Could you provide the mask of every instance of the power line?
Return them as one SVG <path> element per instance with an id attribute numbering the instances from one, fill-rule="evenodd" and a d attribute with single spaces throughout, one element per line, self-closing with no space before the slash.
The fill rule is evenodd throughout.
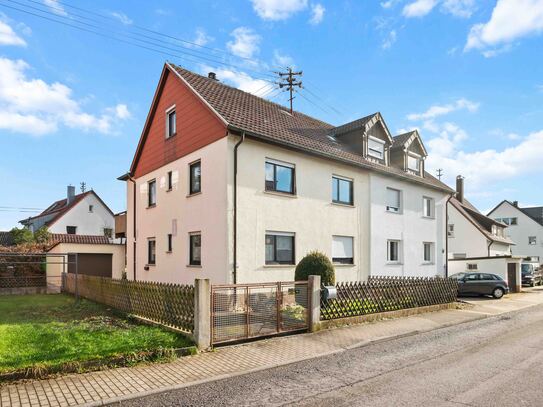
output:
<path id="1" fill-rule="evenodd" d="M 293 114 L 293 101 L 294 97 L 293 95 L 294 87 L 302 88 L 302 82 L 296 80 L 298 76 L 303 76 L 303 71 L 294 72 L 291 67 L 287 67 L 287 72 L 276 72 L 279 76 L 282 81 L 278 83 L 279 87 L 288 89 L 290 95 L 289 99 L 290 105 L 290 113 Z"/>
<path id="2" fill-rule="evenodd" d="M 58 15 L 51 12 L 17 2 L 13 0 L 5 0 L 25 7 L 30 8 L 47 15 L 38 14 L 31 11 L 12 6 L 6 4 L 0 3 L 1 6 L 27 14 L 49 21 L 103 37 L 107 39 L 113 40 L 138 47 L 144 49 L 157 53 L 187 60 L 191 62 L 202 62 L 197 60 L 187 58 L 187 56 L 230 67 L 238 70 L 251 72 L 257 76 L 275 77 L 271 74 L 265 73 L 257 70 L 221 61 L 215 59 L 174 48 L 168 47 L 155 42 L 148 41 L 124 34 L 116 34 L 142 43 L 172 51 L 178 52 L 186 55 L 180 55 L 175 53 L 163 51 L 120 38 L 108 35 L 64 21 L 66 20 L 101 30 L 105 28 L 77 20 Z M 106 29 L 106 31 L 115 33 L 115 31 Z M 258 78 L 262 80 L 272 82 L 266 79 Z M 48 15 L 55 17 L 55 18 L 48 17 Z"/>

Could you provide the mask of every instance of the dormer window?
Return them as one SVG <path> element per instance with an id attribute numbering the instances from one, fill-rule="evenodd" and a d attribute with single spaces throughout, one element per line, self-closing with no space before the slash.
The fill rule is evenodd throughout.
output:
<path id="1" fill-rule="evenodd" d="M 176 114 L 175 105 L 166 110 L 166 139 L 168 139 L 176 135 Z"/>
<path id="2" fill-rule="evenodd" d="M 384 150 L 385 142 L 382 140 L 370 136 L 368 139 L 368 154 L 373 157 L 380 159 L 384 159 Z"/>
<path id="3" fill-rule="evenodd" d="M 409 154 L 407 159 L 408 163 L 408 169 L 414 172 L 419 173 L 420 171 L 420 161 L 421 163 L 420 157 L 413 154 Z"/>

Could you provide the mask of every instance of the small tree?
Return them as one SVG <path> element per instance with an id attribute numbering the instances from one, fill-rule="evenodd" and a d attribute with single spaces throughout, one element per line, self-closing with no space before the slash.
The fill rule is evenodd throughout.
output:
<path id="1" fill-rule="evenodd" d="M 35 232 L 34 233 L 34 241 L 39 244 L 43 244 L 48 243 L 50 235 L 47 227 L 43 226 Z"/>
<path id="2" fill-rule="evenodd" d="M 16 245 L 20 245 L 29 244 L 34 242 L 34 237 L 31 231 L 27 228 L 17 228 L 15 227 L 11 229 L 11 233 L 13 238 L 13 240 Z"/>
<path id="3" fill-rule="evenodd" d="M 335 285 L 335 272 L 333 264 L 326 255 L 318 251 L 312 251 L 305 256 L 297 265 L 295 271 L 295 281 L 306 281 L 310 275 L 319 275 L 321 278 L 321 284 L 326 285 Z"/>

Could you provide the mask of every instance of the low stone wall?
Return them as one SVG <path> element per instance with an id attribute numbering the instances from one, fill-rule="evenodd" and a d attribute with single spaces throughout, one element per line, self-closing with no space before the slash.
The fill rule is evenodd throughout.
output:
<path id="1" fill-rule="evenodd" d="M 0 288 L 0 295 L 21 295 L 40 294 L 44 294 L 48 293 L 47 287 L 40 286 L 42 287 L 24 287 L 4 288 Z"/>

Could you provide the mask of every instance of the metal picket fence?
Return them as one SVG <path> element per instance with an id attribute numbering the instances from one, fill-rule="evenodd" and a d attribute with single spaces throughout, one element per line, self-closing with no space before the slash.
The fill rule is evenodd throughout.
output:
<path id="1" fill-rule="evenodd" d="M 328 300 L 321 298 L 321 320 L 328 320 L 418 307 L 454 302 L 457 298 L 458 281 L 454 279 L 437 277 L 431 278 L 405 277 L 371 277 L 368 281 L 360 282 L 341 282 L 336 284 L 337 298 Z"/>
<path id="2" fill-rule="evenodd" d="M 176 328 L 191 334 L 194 330 L 194 286 L 188 285 L 169 284 L 139 281 L 131 281 L 124 279 L 115 279 L 85 275 L 69 273 L 64 274 L 63 291 L 73 294 L 107 305 L 124 312 L 148 319 L 158 323 Z"/>

